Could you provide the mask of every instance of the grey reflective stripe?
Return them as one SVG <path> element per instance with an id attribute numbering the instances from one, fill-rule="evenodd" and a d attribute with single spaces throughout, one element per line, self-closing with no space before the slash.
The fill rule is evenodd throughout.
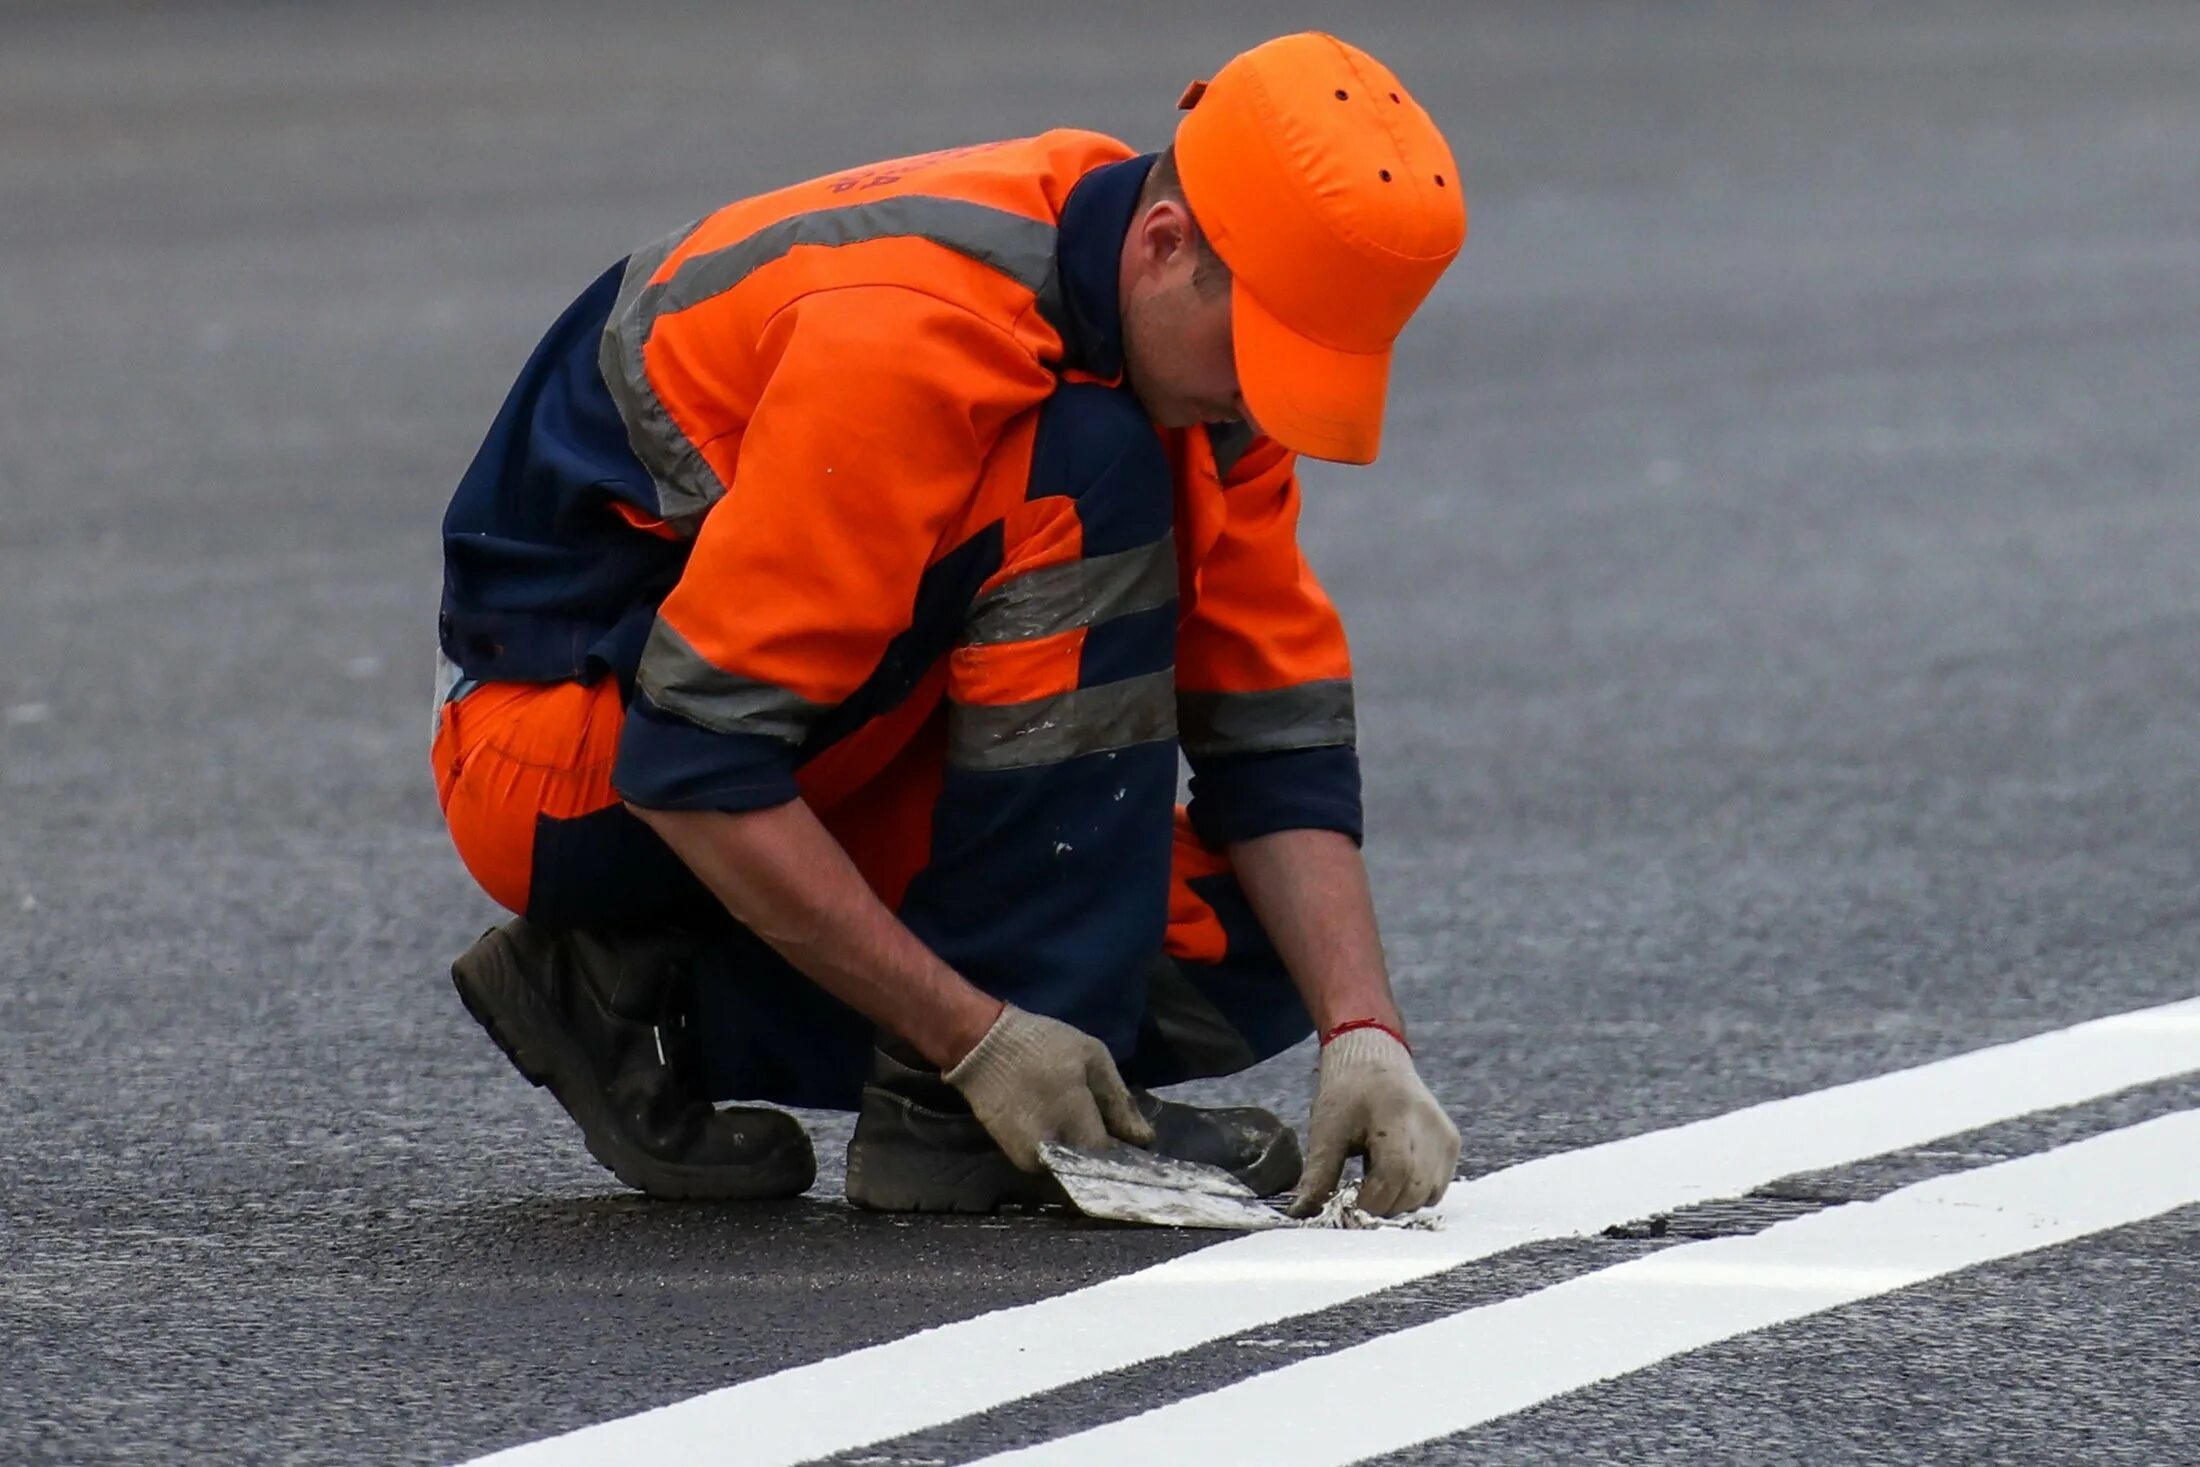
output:
<path id="1" fill-rule="evenodd" d="M 673 421 L 653 391 L 644 366 L 644 350 L 658 320 L 729 291 L 755 271 L 803 245 L 835 247 L 888 238 L 921 238 L 996 269 L 1036 293 L 1045 309 L 1053 283 L 1057 230 L 1054 223 L 964 200 L 926 195 L 907 195 L 818 210 L 777 221 L 731 245 L 683 260 L 668 281 L 646 283 L 685 234 L 672 240 L 637 274 L 647 252 L 631 262 L 599 352 L 599 367 L 628 428 L 631 447 L 659 484 L 660 514 L 676 523 L 691 522 L 725 493 L 725 487 L 698 448 Z"/>
<path id="2" fill-rule="evenodd" d="M 658 708 L 715 732 L 758 735 L 798 744 L 828 709 L 780 687 L 728 674 L 710 663 L 661 617 L 653 625 L 637 673 L 637 686 Z"/>
<path id="3" fill-rule="evenodd" d="M 1069 316 L 1064 293 L 1058 274 L 1051 272 L 1039 289 L 1035 304 L 1041 319 L 1067 344 L 1070 334 Z"/>
<path id="4" fill-rule="evenodd" d="M 1270 752 L 1353 744 L 1356 735 L 1352 684 L 1348 678 L 1311 682 L 1269 691 L 1224 693 L 1184 691 L 1177 696 L 1184 750 L 1192 757 Z"/>
<path id="5" fill-rule="evenodd" d="M 1163 606 L 1178 597 L 1178 571 L 1172 534 L 1153 544 L 1035 570 L 1003 583 L 976 601 L 963 637 L 965 645 L 984 645 L 1037 639 Z"/>
<path id="6" fill-rule="evenodd" d="M 1243 422 L 1207 423 L 1206 428 L 1219 476 L 1226 479 L 1255 440 L 1255 435 L 1252 429 Z"/>
<path id="7" fill-rule="evenodd" d="M 638 250 L 629 256 L 622 274 L 621 285 L 609 320 L 614 321 L 624 318 L 665 261 L 701 226 L 703 220 L 694 220 L 661 239 Z"/>
<path id="8" fill-rule="evenodd" d="M 949 723 L 949 760 L 964 769 L 995 770 L 1056 763 L 1075 757 L 1170 738 L 1174 732 L 1174 671 L 1164 671 L 1012 705 L 952 704 Z"/>
<path id="9" fill-rule="evenodd" d="M 697 498 L 695 486 L 705 486 L 701 503 L 705 507 L 725 492 L 713 469 L 675 425 L 649 385 L 641 362 L 646 333 L 622 334 L 622 325 L 633 320 L 640 300 L 656 271 L 701 224 L 695 221 L 628 257 L 616 299 L 599 343 L 598 368 L 626 428 L 629 446 L 658 484 L 659 513 L 669 521 L 680 524 L 687 516 L 675 514 L 673 506 Z M 676 482 L 686 487 L 674 492 L 668 488 Z M 682 525 L 692 532 L 692 522 Z"/>
<path id="10" fill-rule="evenodd" d="M 922 195 L 908 195 L 818 210 L 780 220 L 733 244 L 683 261 L 670 280 L 646 289 L 644 295 L 656 294 L 643 313 L 646 319 L 689 308 L 734 287 L 753 272 L 801 245 L 842 246 L 893 237 L 922 238 L 994 268 L 1037 294 L 1052 276 L 1058 229 L 1050 222 L 960 199 Z"/>

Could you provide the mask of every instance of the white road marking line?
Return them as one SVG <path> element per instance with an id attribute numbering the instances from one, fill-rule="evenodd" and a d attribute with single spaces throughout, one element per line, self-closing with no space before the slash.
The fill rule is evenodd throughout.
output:
<path id="1" fill-rule="evenodd" d="M 1837 1166 L 2200 1069 L 2200 998 L 2120 1015 L 1672 1128 L 1532 1161 L 1453 1187 L 1443 1203 L 1444 1232 L 1288 1230 L 1254 1234 L 1066 1294 L 958 1322 L 481 1458 L 500 1467 L 576 1467 L 608 1461 L 696 1460 L 782 1467 L 930 1428 L 1050 1389 L 1342 1303 L 1524 1244 L 1591 1233 L 1613 1223 L 1744 1192 L 1784 1176 Z"/>
<path id="2" fill-rule="evenodd" d="M 1748 1235 L 1678 1246 L 1517 1298 L 1475 1308 L 1082 1433 L 984 1459 L 977 1467 L 1200 1467 L 1219 1460 L 1258 1462 L 1264 1467 L 1337 1467 L 1446 1436 L 1702 1347 L 1980 1265 L 2153 1217 L 2200 1201 L 2200 1111 L 2186 1111 L 2037 1154 L 1905 1187 L 1876 1201 L 1838 1206 Z"/>

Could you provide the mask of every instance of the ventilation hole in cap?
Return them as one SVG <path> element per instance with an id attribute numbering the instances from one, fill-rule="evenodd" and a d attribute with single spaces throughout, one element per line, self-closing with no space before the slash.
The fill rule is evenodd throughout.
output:
<path id="1" fill-rule="evenodd" d="M 1389 169 L 1382 169 L 1380 172 L 1380 177 L 1382 181 L 1387 182 L 1392 181 L 1392 175 Z"/>
<path id="2" fill-rule="evenodd" d="M 1334 94 L 1336 99 L 1341 100 L 1348 100 L 1348 92 L 1343 89 L 1337 89 Z"/>
<path id="3" fill-rule="evenodd" d="M 1446 186 L 1446 182 L 1443 175 L 1437 174 L 1434 179 L 1437 186 L 1442 187 Z"/>
<path id="4" fill-rule="evenodd" d="M 1402 99 L 1398 93 L 1392 91 L 1389 98 L 1395 103 L 1402 103 Z"/>

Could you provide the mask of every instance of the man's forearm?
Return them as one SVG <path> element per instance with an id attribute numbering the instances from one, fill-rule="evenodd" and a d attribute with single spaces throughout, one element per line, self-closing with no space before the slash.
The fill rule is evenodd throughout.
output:
<path id="1" fill-rule="evenodd" d="M 1292 1212 L 1309 1217 L 1336 1191 L 1349 1158 L 1362 1154 L 1368 1163 L 1357 1194 L 1359 1205 L 1381 1216 L 1415 1210 L 1441 1199 L 1457 1167 L 1460 1134 L 1415 1071 L 1382 956 L 1364 864 L 1357 846 L 1340 832 L 1294 829 L 1235 844 L 1229 852 L 1242 885 L 1325 1039 L 1309 1121 L 1306 1167 Z M 1361 1027 L 1329 1040 L 1338 1027 L 1369 1020 L 1392 1031 L 1399 1043 Z"/>
<path id="2" fill-rule="evenodd" d="M 705 883 L 733 915 L 824 989 L 907 1042 L 943 1070 L 956 1064 L 981 1038 L 1002 1007 L 943 963 L 880 901 L 845 852 L 803 801 L 744 813 L 649 810 L 630 806 Z"/>
<path id="3" fill-rule="evenodd" d="M 1329 830 L 1289 830 L 1237 843 L 1228 848 L 1239 881 L 1322 1033 L 1355 1019 L 1372 1019 L 1403 1033 L 1403 1023 L 1390 988 L 1364 863 L 1358 847 L 1345 835 Z"/>

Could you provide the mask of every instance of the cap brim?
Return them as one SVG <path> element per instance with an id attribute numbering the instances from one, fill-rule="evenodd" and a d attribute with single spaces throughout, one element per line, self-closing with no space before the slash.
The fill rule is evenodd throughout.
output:
<path id="1" fill-rule="evenodd" d="M 1240 280 L 1233 283 L 1233 342 L 1240 390 L 1261 432 L 1302 455 L 1351 464 L 1369 464 L 1377 458 L 1392 352 L 1367 354 L 1338 351 L 1295 333 L 1265 309 Z"/>

